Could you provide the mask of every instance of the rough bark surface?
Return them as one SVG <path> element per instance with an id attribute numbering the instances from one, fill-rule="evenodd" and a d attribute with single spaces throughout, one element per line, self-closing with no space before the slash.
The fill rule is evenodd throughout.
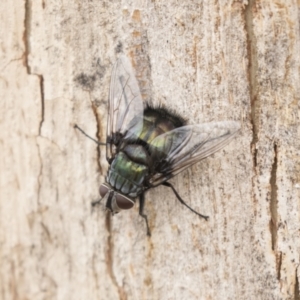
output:
<path id="1" fill-rule="evenodd" d="M 144 1 L 108 1 L 2 0 L 0 7 L 0 96 L 0 154 L 0 299 L 293 299 L 299 299 L 300 219 L 300 103 L 300 4 L 296 0 Z M 195 209 L 210 216 L 208 223 L 198 218 L 179 203 L 168 187 L 158 187 L 146 195 L 146 210 L 153 236 L 147 238 L 145 224 L 138 214 L 138 207 L 113 217 L 100 209 L 91 211 L 91 201 L 99 199 L 98 188 L 106 173 L 105 149 L 97 146 L 73 128 L 76 123 L 93 136 L 105 142 L 108 91 L 111 70 L 119 52 L 125 53 L 132 61 L 145 101 L 151 101 L 156 105 L 163 104 L 181 113 L 192 124 L 221 120 L 239 120 L 242 125 L 241 133 L 232 143 L 218 153 L 177 176 L 172 182 L 182 197 Z"/>

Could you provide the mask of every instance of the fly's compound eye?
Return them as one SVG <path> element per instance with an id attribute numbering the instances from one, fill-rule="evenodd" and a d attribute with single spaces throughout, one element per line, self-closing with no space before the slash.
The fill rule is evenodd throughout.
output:
<path id="1" fill-rule="evenodd" d="M 117 193 L 115 194 L 116 200 L 116 204 L 120 209 L 125 210 L 129 209 L 133 207 L 135 203 L 134 200 L 131 199 L 121 194 Z"/>
<path id="2" fill-rule="evenodd" d="M 113 214 L 120 212 L 121 210 L 125 210 L 129 209 L 133 207 L 135 203 L 135 201 L 128 197 L 119 193 L 114 191 L 108 184 L 104 183 L 100 185 L 99 192 L 102 198 L 102 199 L 107 200 L 106 204 L 106 208 L 110 210 Z"/>
<path id="3" fill-rule="evenodd" d="M 120 212 L 120 211 L 129 209 L 133 207 L 135 202 L 131 199 L 123 195 L 116 192 L 114 192 L 110 206 L 111 210 L 112 213 L 114 214 Z"/>
<path id="4" fill-rule="evenodd" d="M 110 188 L 105 184 L 101 184 L 99 190 L 101 196 L 103 199 L 105 195 L 109 192 Z"/>

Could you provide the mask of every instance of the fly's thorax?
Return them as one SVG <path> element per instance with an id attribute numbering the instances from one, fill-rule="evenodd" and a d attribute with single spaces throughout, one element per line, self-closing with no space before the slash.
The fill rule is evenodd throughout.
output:
<path id="1" fill-rule="evenodd" d="M 144 146 L 137 144 L 128 144 L 130 145 L 126 145 L 122 151 L 125 153 L 130 160 L 136 163 L 144 165 L 149 165 L 150 158 L 148 153 Z"/>
<path id="2" fill-rule="evenodd" d="M 144 190 L 144 186 L 145 178 L 148 176 L 149 172 L 148 166 L 138 163 L 134 161 L 126 154 L 122 151 L 117 154 L 112 163 L 108 171 L 107 179 L 107 183 L 116 191 L 126 196 L 134 198 L 141 194 Z"/>
<path id="3" fill-rule="evenodd" d="M 113 214 L 116 213 L 120 212 L 121 210 L 125 210 L 129 209 L 133 207 L 135 203 L 135 200 L 119 193 L 115 191 L 114 190 L 109 184 L 105 183 L 104 183 L 100 186 L 99 190 L 102 200 L 106 201 L 106 209 L 109 209 Z"/>

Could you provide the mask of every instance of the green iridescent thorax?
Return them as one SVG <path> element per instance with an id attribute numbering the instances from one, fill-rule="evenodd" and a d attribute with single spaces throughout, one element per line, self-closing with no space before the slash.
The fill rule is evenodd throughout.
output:
<path id="1" fill-rule="evenodd" d="M 139 163 L 144 165 L 148 165 L 149 161 L 149 156 L 146 150 L 142 145 L 136 144 L 129 144 L 124 147 L 123 151 L 128 157 L 130 159 L 136 163 Z"/>
<path id="2" fill-rule="evenodd" d="M 143 185 L 145 178 L 148 174 L 148 167 L 143 164 L 139 162 L 133 161 L 127 154 L 123 152 L 119 152 L 116 156 L 111 165 L 108 172 L 107 181 L 110 185 L 123 194 L 134 198 L 138 196 L 143 190 Z M 140 157 L 141 161 L 143 159 L 143 155 L 141 153 Z M 137 148 L 135 152 L 138 152 Z"/>

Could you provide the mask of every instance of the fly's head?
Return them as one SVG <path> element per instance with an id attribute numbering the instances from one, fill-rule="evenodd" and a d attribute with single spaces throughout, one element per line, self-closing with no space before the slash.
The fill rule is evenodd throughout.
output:
<path id="1" fill-rule="evenodd" d="M 99 191 L 102 198 L 101 200 L 107 201 L 105 205 L 106 209 L 110 210 L 112 214 L 115 214 L 123 210 L 127 210 L 133 207 L 135 203 L 133 199 L 126 196 L 114 190 L 109 184 L 105 183 L 104 183 L 100 185 Z"/>

